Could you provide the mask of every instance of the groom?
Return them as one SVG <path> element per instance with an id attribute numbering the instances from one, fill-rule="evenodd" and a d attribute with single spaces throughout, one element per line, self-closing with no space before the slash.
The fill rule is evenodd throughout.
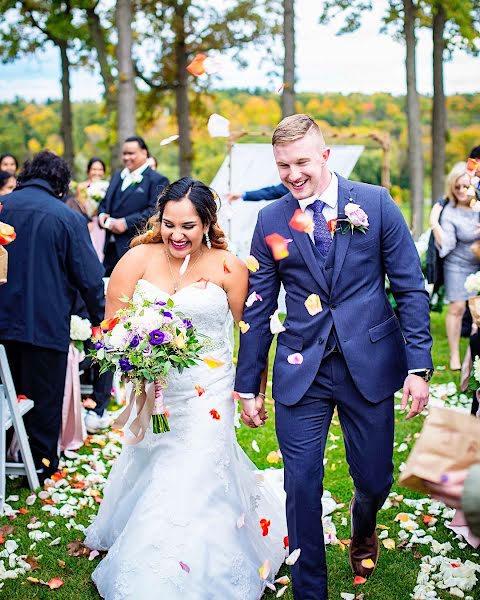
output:
<path id="1" fill-rule="evenodd" d="M 352 534 L 349 550 L 350 564 L 355 574 L 365 577 L 371 576 L 378 560 L 379 548 L 375 516 L 387 497 L 393 481 L 394 393 L 403 386 L 402 407 L 412 400 L 407 419 L 419 414 L 428 402 L 432 364 L 428 298 L 415 245 L 402 215 L 384 188 L 346 180 L 328 169 L 329 150 L 316 123 L 308 115 L 298 114 L 283 119 L 274 131 L 272 143 L 279 174 L 289 193 L 260 211 L 250 251 L 261 267 L 250 275 L 249 295 L 255 292 L 260 298 L 244 310 L 243 320 L 251 326 L 241 337 L 235 388 L 241 397 L 243 422 L 253 427 L 263 425 L 265 418 L 263 402 L 264 372 L 272 339 L 270 318 L 276 309 L 280 283 L 286 290 L 287 317 L 278 338 L 273 374 L 273 397 L 275 401 L 276 431 L 285 466 L 286 504 L 290 551 L 301 548 L 301 555 L 292 569 L 295 600 L 327 600 L 327 576 L 322 522 L 323 460 L 328 430 L 335 407 L 344 435 L 347 459 L 356 492 L 350 505 Z M 385 293 L 385 274 L 388 278 L 398 307 L 397 319 Z M 301 219 L 308 216 L 314 227 L 303 231 Z M 362 564 L 365 558 L 374 561 L 371 569 Z"/>

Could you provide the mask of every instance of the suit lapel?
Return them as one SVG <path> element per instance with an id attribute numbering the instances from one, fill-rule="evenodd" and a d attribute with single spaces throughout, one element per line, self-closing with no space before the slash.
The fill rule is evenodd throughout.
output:
<path id="1" fill-rule="evenodd" d="M 329 287 L 325 278 L 325 275 L 316 258 L 314 252 L 310 238 L 308 234 L 299 231 L 293 228 L 288 225 L 291 235 L 296 244 L 305 263 L 313 276 L 327 296 L 330 294 Z M 284 206 L 285 216 L 288 224 L 290 221 L 296 209 L 299 209 L 298 201 L 289 193 Z"/>
<path id="2" fill-rule="evenodd" d="M 146 167 L 148 168 L 142 173 L 142 181 L 139 183 L 133 183 L 128 186 L 120 195 L 120 199 L 117 208 L 120 206 L 135 192 L 139 185 L 145 184 L 148 177 L 148 172 L 150 171 L 150 167 Z"/>
<path id="3" fill-rule="evenodd" d="M 340 230 L 335 233 L 335 248 L 334 263 L 331 286 L 332 292 L 340 274 L 352 237 L 352 233 L 348 233 L 342 234 Z M 355 202 L 356 196 L 349 181 L 338 175 L 339 186 L 338 199 L 338 218 L 340 219 L 345 218 L 345 207 L 348 202 Z"/>

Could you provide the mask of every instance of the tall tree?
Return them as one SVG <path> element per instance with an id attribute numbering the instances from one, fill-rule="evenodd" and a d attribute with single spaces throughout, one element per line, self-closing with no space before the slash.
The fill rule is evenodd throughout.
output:
<path id="1" fill-rule="evenodd" d="M 413 0 L 389 0 L 388 9 L 384 19 L 385 26 L 382 31 L 389 25 L 393 25 L 396 30 L 396 37 L 405 42 L 406 50 L 407 107 L 408 135 L 409 139 L 408 156 L 412 213 L 411 218 L 411 225 L 413 234 L 416 238 L 421 234 L 423 227 L 423 214 L 424 210 L 423 189 L 424 168 L 421 135 L 421 124 L 418 92 L 416 85 L 416 63 L 415 59 L 416 45 L 416 38 L 415 31 L 417 15 L 417 7 Z M 340 34 L 355 31 L 361 25 L 361 18 L 365 12 L 372 9 L 372 2 L 368 0 L 327 0 L 324 4 L 319 23 L 327 24 L 335 15 L 344 14 L 345 21 L 339 32 Z"/>
<path id="2" fill-rule="evenodd" d="M 282 118 L 286 117 L 295 113 L 295 23 L 294 0 L 284 0 L 283 5 L 283 29 L 284 53 L 284 86 L 282 96 Z"/>
<path id="3" fill-rule="evenodd" d="M 47 0 L 40 2 L 33 0 L 25 0 L 19 3 L 14 0 L 0 0 L 0 13 L 5 15 L 0 31 L 0 56 L 4 62 L 12 61 L 25 54 L 36 53 L 46 48 L 50 43 L 57 47 L 60 54 L 62 101 L 61 135 L 64 147 L 64 158 L 73 166 L 74 156 L 72 114 L 70 91 L 70 70 L 72 65 L 69 53 L 73 47 L 80 51 L 77 41 L 81 30 L 73 25 L 73 11 L 77 4 L 68 0 Z M 10 23 L 16 23 L 13 28 Z"/>
<path id="4" fill-rule="evenodd" d="M 254 45 L 267 53 L 272 46 L 272 38 L 279 33 L 278 19 L 279 13 L 277 0 L 236 0 L 225 7 L 212 5 L 208 0 L 166 0 L 155 2 L 154 9 L 150 0 L 138 0 L 143 7 L 143 13 L 140 18 L 145 20 L 143 40 L 152 51 L 154 68 L 149 70 L 137 64 L 137 74 L 150 88 L 149 104 L 155 106 L 160 95 L 173 90 L 175 97 L 175 110 L 179 131 L 179 166 L 181 176 L 190 175 L 192 170 L 193 150 L 191 139 L 191 129 L 190 98 L 193 93 L 202 89 L 202 83 L 187 72 L 186 67 L 198 53 L 214 53 L 229 52 L 238 63 L 244 64 L 242 52 L 248 45 Z"/>
<path id="5" fill-rule="evenodd" d="M 127 137 L 135 134 L 136 130 L 136 95 L 134 62 L 132 57 L 133 39 L 133 34 L 132 27 L 133 17 L 132 2 L 129 0 L 117 0 L 116 5 L 116 22 L 118 38 L 118 42 L 116 51 L 118 67 L 117 123 L 118 139 L 120 143 Z"/>

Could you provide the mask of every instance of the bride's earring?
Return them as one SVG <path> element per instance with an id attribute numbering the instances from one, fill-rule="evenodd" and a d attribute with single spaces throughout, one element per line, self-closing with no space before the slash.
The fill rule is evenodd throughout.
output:
<path id="1" fill-rule="evenodd" d="M 212 246 L 208 232 L 207 232 L 204 234 L 205 238 L 205 242 L 208 249 L 211 249 Z"/>

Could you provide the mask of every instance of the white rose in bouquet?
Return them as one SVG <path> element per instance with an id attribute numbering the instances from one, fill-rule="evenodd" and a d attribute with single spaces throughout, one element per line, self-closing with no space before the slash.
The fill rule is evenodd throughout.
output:
<path id="1" fill-rule="evenodd" d="M 466 290 L 470 293 L 475 294 L 479 294 L 480 290 L 480 270 L 475 273 L 469 275 L 466 279 L 464 286 Z"/>
<path id="2" fill-rule="evenodd" d="M 87 195 L 85 206 L 87 213 L 89 217 L 93 217 L 97 212 L 99 203 L 102 201 L 105 196 L 106 192 L 108 188 L 109 182 L 104 180 L 93 181 L 87 188 L 86 191 L 86 197 Z"/>

